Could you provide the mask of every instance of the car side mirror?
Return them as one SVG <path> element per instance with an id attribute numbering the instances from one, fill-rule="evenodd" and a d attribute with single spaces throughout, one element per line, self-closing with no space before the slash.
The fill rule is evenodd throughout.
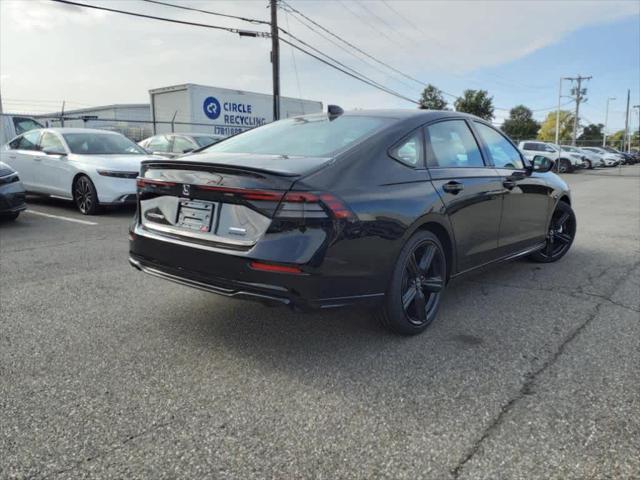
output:
<path id="1" fill-rule="evenodd" d="M 532 172 L 544 173 L 549 172 L 553 167 L 553 161 L 547 157 L 540 155 L 535 155 L 532 161 Z"/>
<path id="2" fill-rule="evenodd" d="M 66 156 L 67 154 L 66 152 L 55 147 L 46 147 L 42 150 L 45 154 L 49 155 L 53 155 Z"/>

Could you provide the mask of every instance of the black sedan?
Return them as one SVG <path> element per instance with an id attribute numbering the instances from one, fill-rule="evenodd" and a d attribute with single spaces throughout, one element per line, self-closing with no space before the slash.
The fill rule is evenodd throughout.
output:
<path id="1" fill-rule="evenodd" d="M 19 178 L 18 173 L 5 163 L 0 162 L 0 220 L 15 220 L 19 215 L 19 213 L 27 208 L 25 201 L 26 196 L 24 188 Z"/>
<path id="2" fill-rule="evenodd" d="M 537 156 L 531 165 L 505 135 L 475 116 L 446 111 L 357 111 L 345 113 L 338 107 L 330 106 L 329 113 L 298 117 L 275 122 L 232 137 L 180 161 L 162 160 L 144 161 L 138 181 L 138 212 L 130 230 L 130 262 L 134 267 L 153 275 L 221 295 L 309 309 L 361 304 L 376 306 L 384 326 L 402 334 L 420 333 L 435 319 L 448 280 L 485 265 L 526 255 L 536 262 L 554 262 L 568 252 L 577 229 L 568 186 L 550 170 L 551 161 Z"/>

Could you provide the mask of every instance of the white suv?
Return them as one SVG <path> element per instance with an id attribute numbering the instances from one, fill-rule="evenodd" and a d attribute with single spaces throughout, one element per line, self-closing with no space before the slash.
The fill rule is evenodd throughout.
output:
<path id="1" fill-rule="evenodd" d="M 557 171 L 560 173 L 570 172 L 576 169 L 583 168 L 585 159 L 583 155 L 567 151 L 563 151 L 559 146 L 554 144 L 540 141 L 521 141 L 518 146 L 528 160 L 532 160 L 534 156 L 539 155 L 545 156 L 557 163 Z"/>

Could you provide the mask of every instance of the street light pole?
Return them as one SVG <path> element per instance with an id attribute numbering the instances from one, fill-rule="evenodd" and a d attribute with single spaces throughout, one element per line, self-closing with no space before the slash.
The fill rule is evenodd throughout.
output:
<path id="1" fill-rule="evenodd" d="M 616 100 L 616 97 L 608 97 L 606 103 L 606 107 L 605 120 L 604 129 L 603 142 L 602 146 L 604 147 L 606 146 L 607 130 L 608 122 L 609 102 L 612 100 Z"/>

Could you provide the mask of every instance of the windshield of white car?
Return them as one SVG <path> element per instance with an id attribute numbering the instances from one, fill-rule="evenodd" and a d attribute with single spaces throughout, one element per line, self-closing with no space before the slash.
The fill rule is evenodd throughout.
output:
<path id="1" fill-rule="evenodd" d="M 205 149 L 206 152 L 242 153 L 290 156 L 304 156 L 327 157 L 354 144 L 394 120 L 387 118 L 356 116 L 342 116 L 330 119 L 327 115 L 311 115 L 282 120 L 239 134 Z"/>
<path id="2" fill-rule="evenodd" d="M 197 143 L 199 147 L 205 147 L 216 143 L 220 141 L 221 139 L 216 137 L 208 136 L 192 136 L 193 140 Z"/>
<path id="3" fill-rule="evenodd" d="M 81 133 L 64 133 L 63 136 L 71 152 L 75 154 L 88 155 L 136 154 L 145 154 L 146 152 L 140 147 L 125 137 L 117 134 Z"/>

